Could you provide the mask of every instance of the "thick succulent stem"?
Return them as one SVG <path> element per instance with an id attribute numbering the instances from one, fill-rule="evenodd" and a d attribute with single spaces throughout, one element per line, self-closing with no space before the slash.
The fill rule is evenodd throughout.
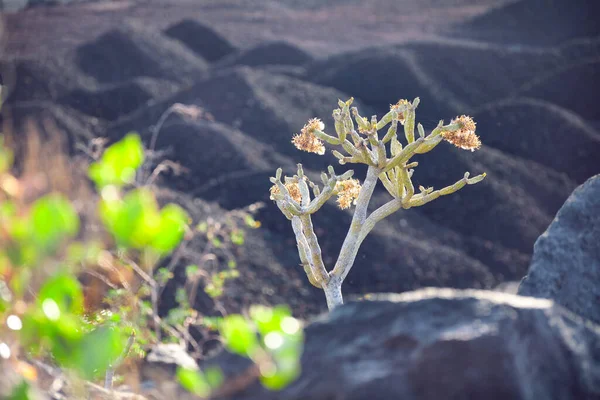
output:
<path id="1" fill-rule="evenodd" d="M 322 258 L 321 249 L 314 231 L 310 215 L 305 214 L 299 217 L 302 225 L 302 232 L 305 236 L 309 251 L 307 257 L 310 264 L 313 275 L 316 281 L 320 283 L 323 287 L 329 281 L 329 276 L 325 268 Z"/>
<path id="2" fill-rule="evenodd" d="M 326 298 L 328 309 L 331 311 L 336 307 L 343 304 L 343 298 L 341 289 L 342 281 L 336 277 L 332 277 L 329 281 L 323 288 Z"/>
<path id="3" fill-rule="evenodd" d="M 314 286 L 318 288 L 322 288 L 321 283 L 317 279 L 313 271 L 315 270 L 311 259 L 309 259 L 308 255 L 310 252 L 308 244 L 305 236 L 302 230 L 302 224 L 299 217 L 295 216 L 292 219 L 292 227 L 296 237 L 298 251 L 302 265 L 310 283 Z"/>
<path id="4" fill-rule="evenodd" d="M 356 209 L 351 224 L 350 229 L 343 243 L 340 253 L 333 270 L 330 274 L 331 278 L 339 279 L 341 284 L 349 272 L 354 262 L 360 246 L 359 238 L 362 227 L 366 219 L 368 205 L 372 196 L 375 187 L 381 170 L 375 167 L 371 166 L 367 169 L 367 174 L 356 203 Z"/>

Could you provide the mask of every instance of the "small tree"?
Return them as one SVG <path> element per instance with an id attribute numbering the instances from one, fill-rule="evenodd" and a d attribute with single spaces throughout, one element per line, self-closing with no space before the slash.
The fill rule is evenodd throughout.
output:
<path id="1" fill-rule="evenodd" d="M 412 102 L 403 99 L 390 107 L 390 111 L 380 120 L 373 116 L 370 121 L 359 115 L 357 108 L 349 106 L 354 102 L 352 98 L 345 102 L 339 101 L 339 108 L 333 111 L 337 137 L 323 133 L 324 125 L 319 119 L 311 119 L 291 141 L 298 149 L 322 155 L 326 152 L 324 142 L 341 147 L 346 154 L 333 150 L 334 155 L 342 165 L 349 163 L 366 164 L 368 168 L 362 187 L 357 179 L 351 179 L 354 171 L 350 170 L 337 176 L 332 166 L 327 167 L 329 174 L 321 173 L 322 188 L 310 181 L 299 163 L 296 176 L 282 178 L 282 169 L 278 169 L 271 181 L 274 185 L 271 189 L 271 197 L 285 216 L 291 221 L 296 238 L 300 259 L 311 284 L 324 290 L 329 310 L 343 303 L 341 287 L 353 264 L 361 244 L 377 223 L 402 208 L 406 209 L 423 205 L 441 196 L 456 192 L 468 184 L 475 184 L 484 179 L 485 173 L 472 178 L 467 171 L 463 178 L 452 185 L 436 190 L 419 186 L 420 192 L 416 194 L 411 178 L 417 163 L 409 161 L 414 155 L 428 153 L 444 139 L 460 148 L 473 151 L 482 145 L 476 133 L 475 122 L 468 116 L 459 116 L 446 125 L 441 121 L 427 137 L 422 124 L 417 125 L 419 137 L 415 139 L 415 111 L 420 101 L 418 97 Z M 312 225 L 311 216 L 317 211 L 334 195 L 338 196 L 338 205 L 343 209 L 356 205 L 352 221 L 334 268 L 328 273 L 322 259 L 320 246 Z M 376 185 L 379 179 L 393 199 L 368 215 L 367 209 Z M 403 146 L 397 138 L 398 122 L 403 126 L 407 144 Z M 389 128 L 381 140 L 378 132 L 389 124 Z"/>

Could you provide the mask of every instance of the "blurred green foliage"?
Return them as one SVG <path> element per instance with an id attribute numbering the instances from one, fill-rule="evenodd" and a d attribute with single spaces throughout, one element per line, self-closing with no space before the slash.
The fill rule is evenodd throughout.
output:
<path id="1" fill-rule="evenodd" d="M 209 322 L 217 326 L 227 349 L 231 352 L 251 359 L 256 365 L 261 383 L 270 390 L 280 390 L 295 380 L 300 374 L 300 359 L 304 340 L 302 327 L 300 322 L 292 317 L 288 307 L 280 306 L 273 308 L 262 306 L 252 306 L 250 310 L 250 318 L 246 318 L 241 315 L 233 314 L 223 318 L 213 319 Z M 218 369 L 213 367 L 203 372 L 180 368 L 177 373 L 180 383 L 191 392 L 202 397 L 208 396 L 211 392 L 219 387 L 222 378 Z"/>
<path id="2" fill-rule="evenodd" d="M 160 208 L 153 192 L 147 187 L 135 187 L 136 170 L 144 163 L 144 148 L 138 135 L 132 133 L 106 149 L 100 158 L 90 165 L 88 173 L 99 194 L 97 214 L 105 232 L 112 238 L 108 241 L 88 238 L 81 229 L 84 223 L 75 207 L 75 200 L 64 194 L 52 192 L 39 197 L 30 203 L 22 201 L 15 193 L 20 181 L 10 173 L 14 156 L 4 145 L 0 135 L 0 344 L 7 340 L 10 345 L 32 356 L 45 358 L 75 372 L 83 379 L 97 379 L 120 362 L 129 350 L 130 339 L 136 337 L 131 352 L 142 354 L 145 346 L 159 340 L 160 327 L 152 331 L 146 327 L 156 311 L 156 294 L 174 275 L 166 268 L 154 269 L 157 262 L 175 250 L 184 238 L 190 219 L 186 211 L 172 203 Z M 218 329 L 230 351 L 251 358 L 259 367 L 263 384 L 268 388 L 279 389 L 298 376 L 302 339 L 300 324 L 290 316 L 288 308 L 255 307 L 250 311 L 251 319 L 236 315 L 213 319 L 212 327 Z M 106 263 L 107 256 L 112 265 L 128 270 L 140 259 L 141 275 L 148 275 L 136 294 L 126 287 L 115 287 L 108 291 L 100 309 L 86 310 L 86 297 L 79 276 L 85 266 Z M 195 394 L 207 396 L 223 384 L 223 375 L 219 369 L 208 369 L 203 372 L 184 370 L 177 372 L 182 385 Z M 226 231 L 219 230 L 219 225 L 209 221 L 198 225 L 197 231 L 206 235 L 207 241 L 217 249 L 225 244 L 242 245 L 245 240 L 244 232 L 234 224 Z M 238 277 L 235 259 L 230 256 L 225 270 L 209 274 L 205 284 L 205 292 L 216 298 L 222 295 L 226 280 Z M 190 295 L 182 288 L 175 293 L 180 307 L 172 309 L 163 323 L 178 326 L 196 314 L 189 302 Z M 25 380 L 12 391 L 10 399 L 28 399 L 28 384 Z M 199 266 L 193 265 L 186 268 L 187 279 L 196 279 L 202 272 Z M 261 225 L 249 215 L 242 214 L 245 225 L 255 228 Z"/>

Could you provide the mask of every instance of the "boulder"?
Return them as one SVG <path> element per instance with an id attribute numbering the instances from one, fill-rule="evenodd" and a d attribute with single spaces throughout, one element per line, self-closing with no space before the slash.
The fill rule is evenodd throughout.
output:
<path id="1" fill-rule="evenodd" d="M 439 289 L 426 289 L 397 295 L 379 295 L 365 301 L 355 302 L 342 306 L 308 326 L 302 362 L 302 374 L 296 381 L 280 392 L 270 392 L 255 384 L 236 394 L 230 399 L 249 399 L 310 400 L 341 399 L 347 400 L 372 399 L 432 400 L 447 399 L 581 400 L 600 398 L 600 327 L 584 321 L 552 301 L 487 291 Z M 248 363 L 238 360 L 240 374 Z M 235 359 L 228 355 L 223 357 L 230 363 Z"/>
<path id="2" fill-rule="evenodd" d="M 573 312 L 596 323 L 600 323 L 600 175 L 596 175 L 577 188 L 564 204 L 549 227 L 538 239 L 535 244 L 532 261 L 527 275 L 520 284 L 519 294 L 552 299 Z"/>
<path id="3" fill-rule="evenodd" d="M 216 31 L 198 21 L 191 19 L 185 19 L 167 28 L 164 33 L 168 36 L 181 42 L 187 47 L 205 59 L 210 62 L 214 62 L 234 52 L 236 49 L 228 40 Z"/>
<path id="4" fill-rule="evenodd" d="M 217 63 L 218 68 L 228 67 L 236 65 L 256 66 L 271 65 L 287 65 L 298 66 L 306 64 L 313 60 L 311 56 L 303 50 L 290 43 L 283 41 L 274 41 L 260 44 L 256 46 L 228 56 Z"/>
<path id="5" fill-rule="evenodd" d="M 516 98 L 487 105 L 475 113 L 474 117 L 483 133 L 482 137 L 485 144 L 506 153 L 532 161 L 564 174 L 577 183 L 581 183 L 600 171 L 600 135 L 598 129 L 576 114 L 562 107 L 547 101 L 529 98 Z"/>
<path id="6" fill-rule="evenodd" d="M 504 1 L 500 5 L 459 25 L 454 28 L 454 35 L 462 37 L 475 37 L 479 40 L 507 44 L 538 46 L 556 46 L 571 40 L 598 36 L 600 32 L 599 26 L 590 15 L 597 15 L 600 10 L 597 0 L 577 0 L 577 6 L 567 1 L 528 0 Z"/>
<path id="7" fill-rule="evenodd" d="M 115 83 L 143 76 L 175 81 L 181 83 L 188 83 L 204 76 L 209 66 L 206 61 L 179 42 L 164 35 L 160 32 L 149 29 L 136 23 L 132 23 L 105 33 L 93 41 L 80 46 L 75 51 L 74 58 L 80 69 L 86 74 L 94 78 L 100 83 Z"/>

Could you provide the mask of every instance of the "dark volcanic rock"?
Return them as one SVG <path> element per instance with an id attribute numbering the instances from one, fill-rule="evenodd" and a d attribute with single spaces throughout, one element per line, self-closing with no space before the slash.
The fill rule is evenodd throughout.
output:
<path id="1" fill-rule="evenodd" d="M 521 283 L 519 293 L 523 295 L 549 298 L 587 319 L 600 323 L 600 236 L 600 175 L 591 178 L 575 190 L 562 207 L 553 222 L 535 244 L 532 262 L 528 273 Z"/>
<path id="2" fill-rule="evenodd" d="M 154 31 L 133 24 L 105 33 L 92 42 L 78 47 L 75 54 L 76 61 L 83 72 L 103 83 L 113 83 L 137 77 L 145 76 L 181 82 L 188 82 L 203 76 L 207 69 L 207 63 L 178 41 L 171 39 L 159 32 Z"/>
<path id="3" fill-rule="evenodd" d="M 41 57 L 34 59 L 2 60 L 0 64 L 0 73 L 2 77 L 3 93 L 3 99 L 11 103 L 27 101 L 42 101 L 55 100 L 69 91 L 78 89 L 93 88 L 95 84 L 94 80 L 81 74 L 77 67 L 67 59 L 59 59 L 55 57 Z"/>
<path id="4" fill-rule="evenodd" d="M 413 158 L 420 163 L 416 169 L 412 180 L 415 185 L 432 186 L 437 189 L 447 186 L 462 178 L 463 174 L 468 171 L 473 175 L 487 172 L 486 180 L 476 185 L 465 187 L 460 191 L 449 196 L 444 196 L 417 209 L 435 222 L 468 236 L 481 238 L 526 253 L 530 253 L 534 242 L 575 186 L 568 178 L 536 163 L 516 158 L 486 146 L 473 153 L 451 147 L 447 144 L 440 144 L 433 152 Z"/>
<path id="5" fill-rule="evenodd" d="M 292 161 L 272 151 L 270 147 L 231 127 L 217 122 L 203 121 L 192 122 L 174 118 L 171 122 L 163 126 L 156 140 L 157 149 L 167 150 L 166 157 L 181 164 L 186 169 L 178 183 L 189 192 L 200 192 L 202 186 L 210 187 L 214 186 L 227 185 L 229 190 L 237 191 L 231 183 L 246 179 L 250 176 L 261 173 L 274 174 L 275 169 L 279 166 L 289 169 L 295 167 Z"/>
<path id="6" fill-rule="evenodd" d="M 336 90 L 309 83 L 298 79 L 246 67 L 239 67 L 222 71 L 159 103 L 116 123 L 113 129 L 115 137 L 121 135 L 130 130 L 145 132 L 149 126 L 156 122 L 164 111 L 174 103 L 192 104 L 201 107 L 214 116 L 215 120 L 234 127 L 250 135 L 253 139 L 273 148 L 277 152 L 293 157 L 295 162 L 300 162 L 315 170 L 325 169 L 329 165 L 337 165 L 337 160 L 328 152 L 324 157 L 297 150 L 291 143 L 292 135 L 299 131 L 310 118 L 317 117 L 324 121 L 327 133 L 333 131 L 332 110 L 337 107 L 337 100 L 351 97 Z M 357 106 L 367 115 L 371 115 L 372 109 L 356 101 Z"/>
<path id="7" fill-rule="evenodd" d="M 53 102 L 41 102 L 33 102 L 10 104 L 3 109 L 3 116 L 6 120 L 8 128 L 13 132 L 17 133 L 24 132 L 33 126 L 37 129 L 49 134 L 66 134 L 70 143 L 86 143 L 99 135 L 105 128 L 103 121 L 85 115 L 78 111 L 66 106 L 59 105 Z"/>
<path id="8" fill-rule="evenodd" d="M 552 71 L 527 84 L 517 92 L 522 96 L 538 98 L 551 102 L 573 111 L 587 119 L 600 119 L 600 111 L 596 105 L 598 94 L 595 88 L 600 87 L 600 64 L 597 57 L 592 61 L 583 61 L 578 63 L 570 64 L 556 71 Z"/>
<path id="9" fill-rule="evenodd" d="M 166 35 L 181 42 L 187 47 L 209 62 L 214 62 L 234 52 L 236 49 L 226 38 L 213 29 L 196 20 L 190 19 L 185 19 L 167 28 L 164 32 Z"/>
<path id="10" fill-rule="evenodd" d="M 230 397 L 234 399 L 322 400 L 331 399 L 359 400 L 372 399 L 436 400 L 440 399 L 589 400 L 600 398 L 600 327 L 583 321 L 561 307 L 549 301 L 494 292 L 427 289 L 398 295 L 369 296 L 369 300 L 351 303 L 340 307 L 307 327 L 304 353 L 302 357 L 302 373 L 298 380 L 280 392 L 269 392 L 256 384 Z M 246 362 L 237 360 L 238 374 L 247 366 Z M 230 372 L 233 358 L 225 355 L 221 360 L 228 363 Z"/>
<path id="11" fill-rule="evenodd" d="M 395 47 L 384 47 L 337 55 L 324 60 L 319 60 L 309 65 L 306 76 L 312 81 L 320 85 L 329 86 L 350 94 L 382 112 L 388 109 L 390 104 L 394 104 L 401 98 L 412 99 L 416 97 L 421 97 L 420 116 L 433 121 L 454 116 L 461 107 L 460 101 L 438 83 L 422 72 L 422 68 L 415 62 L 414 55 L 408 50 Z"/>
<path id="12" fill-rule="evenodd" d="M 600 3 L 595 0 L 578 0 L 574 3 L 566 0 L 518 0 L 506 3 L 456 27 L 455 34 L 464 37 L 474 38 L 478 40 L 519 45 L 544 46 L 552 46 L 571 40 L 587 37 L 600 36 L 600 28 L 593 16 L 600 15 Z"/>
<path id="13" fill-rule="evenodd" d="M 489 105 L 479 110 L 474 116 L 486 144 L 507 153 L 536 162 L 567 175 L 576 182 L 582 182 L 591 176 L 600 172 L 600 133 L 578 116 L 567 110 L 551 103 L 534 99 L 519 98 Z"/>
<path id="14" fill-rule="evenodd" d="M 127 115 L 152 100 L 169 96 L 176 92 L 179 86 L 172 82 L 159 80 L 145 77 L 140 77 L 126 82 L 108 86 L 94 90 L 77 89 L 70 92 L 58 99 L 59 103 L 64 104 L 77 110 L 85 114 L 109 121 L 115 120 L 122 116 Z"/>
<path id="15" fill-rule="evenodd" d="M 311 56 L 301 49 L 287 42 L 281 41 L 262 43 L 257 46 L 231 55 L 217 63 L 216 67 L 220 68 L 229 66 L 240 65 L 252 66 L 273 65 L 293 65 L 298 66 L 306 64 L 312 60 Z"/>
<path id="16" fill-rule="evenodd" d="M 469 113 L 487 103 L 515 96 L 519 91 L 551 73 L 556 73 L 598 57 L 598 42 L 594 41 L 573 44 L 556 49 L 536 49 L 494 45 L 475 42 L 437 39 L 371 49 L 337 55 L 325 60 L 319 60 L 309 65 L 306 77 L 319 85 L 330 86 L 350 94 L 383 112 L 400 98 L 420 97 L 422 101 L 418 113 L 422 119 L 430 122 L 453 117 L 457 114 Z M 571 93 L 564 82 L 555 89 Z M 584 82 L 571 76 L 569 82 Z M 578 104 L 596 97 L 577 100 Z M 593 89 L 586 88 L 584 95 Z"/>

